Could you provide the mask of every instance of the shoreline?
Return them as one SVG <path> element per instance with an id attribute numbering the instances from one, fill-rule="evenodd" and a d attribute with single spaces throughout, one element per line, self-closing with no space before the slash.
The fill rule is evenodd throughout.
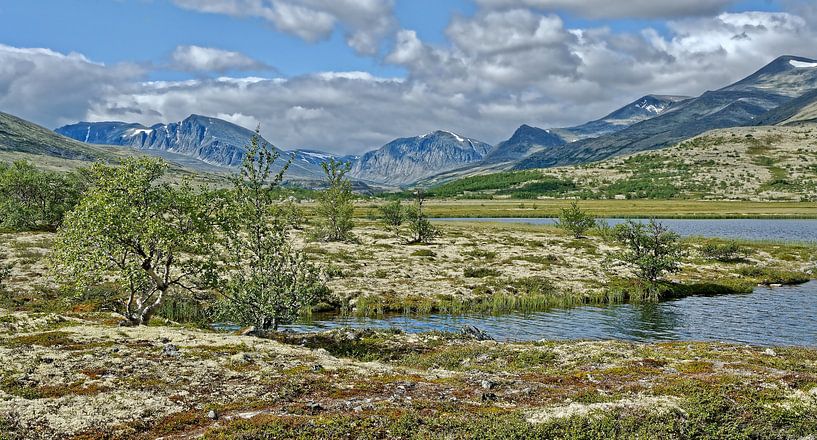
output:
<path id="1" fill-rule="evenodd" d="M 589 213 L 600 218 L 638 218 L 647 219 L 651 217 L 669 219 L 780 219 L 808 220 L 817 219 L 817 203 L 811 202 L 776 201 L 752 202 L 743 201 L 703 200 L 642 200 L 578 200 L 579 205 Z M 569 206 L 574 199 L 481 199 L 441 200 L 429 199 L 424 206 L 427 216 L 434 218 L 543 218 L 558 217 L 561 208 Z M 364 201 L 359 201 L 356 208 L 356 216 L 364 218 L 376 211 L 376 204 Z"/>
<path id="2" fill-rule="evenodd" d="M 364 438 L 406 437 L 499 438 L 550 438 L 585 432 L 585 438 L 633 437 L 658 438 L 684 437 L 693 429 L 770 438 L 798 438 L 817 429 L 817 393 L 812 366 L 817 362 L 817 349 L 708 342 L 637 343 L 624 341 L 557 341 L 518 343 L 480 341 L 463 334 L 437 332 L 421 334 L 367 330 L 341 330 L 297 335 L 277 334 L 270 339 L 159 325 L 123 328 L 110 324 L 105 314 L 44 315 L 0 312 L 0 355 L 5 360 L 0 388 L 0 430 L 13 438 L 123 439 L 346 438 L 351 431 Z M 790 420 L 784 427 L 774 420 Z"/>

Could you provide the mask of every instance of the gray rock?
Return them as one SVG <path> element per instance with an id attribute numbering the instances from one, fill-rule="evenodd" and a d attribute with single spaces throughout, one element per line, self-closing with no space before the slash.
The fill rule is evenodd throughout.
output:
<path id="1" fill-rule="evenodd" d="M 218 420 L 219 416 L 219 414 L 214 410 L 210 410 L 207 415 L 207 418 L 213 420 Z"/>
<path id="2" fill-rule="evenodd" d="M 180 353 L 178 347 L 172 344 L 167 344 L 163 346 L 162 354 L 163 356 L 170 357 L 179 357 Z"/>
<path id="3" fill-rule="evenodd" d="M 481 383 L 481 387 L 484 389 L 488 390 L 493 389 L 498 385 L 494 382 L 490 380 L 482 380 Z"/>
<path id="4" fill-rule="evenodd" d="M 481 401 L 486 402 L 492 402 L 497 400 L 497 398 L 496 394 L 487 392 L 483 392 L 481 395 Z"/>
<path id="5" fill-rule="evenodd" d="M 470 337 L 479 341 L 493 341 L 494 339 L 487 333 L 483 331 L 472 325 L 464 325 L 461 330 L 461 334 L 464 336 Z"/>
<path id="6" fill-rule="evenodd" d="M 235 363 L 248 364 L 253 362 L 254 360 L 253 356 L 248 353 L 238 353 L 230 357 L 231 362 Z"/>

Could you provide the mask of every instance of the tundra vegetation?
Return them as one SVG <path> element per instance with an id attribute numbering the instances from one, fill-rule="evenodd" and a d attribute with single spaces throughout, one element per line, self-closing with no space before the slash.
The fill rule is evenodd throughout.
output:
<path id="1" fill-rule="evenodd" d="M 573 201 L 569 207 L 562 208 L 558 219 L 558 226 L 568 231 L 573 234 L 575 238 L 582 238 L 585 233 L 596 225 L 596 220 L 585 211 L 581 209 L 576 201 Z"/>
<path id="2" fill-rule="evenodd" d="M 280 204 L 274 197 L 274 188 L 281 183 L 287 166 L 273 176 L 271 167 L 279 156 L 265 144 L 260 144 L 258 132 L 251 141 L 239 175 L 234 178 L 232 196 L 223 204 L 226 208 L 223 232 L 224 252 L 226 259 L 224 267 L 228 273 L 228 279 L 224 284 L 221 317 L 236 324 L 255 327 L 257 331 L 278 330 L 279 325 L 290 323 L 306 308 L 312 306 L 324 289 L 317 269 L 306 259 L 304 254 L 291 246 L 289 237 L 292 221 L 287 212 L 294 209 L 286 204 Z"/>
<path id="3" fill-rule="evenodd" d="M 351 168 L 351 164 L 338 161 L 333 158 L 321 164 L 326 176 L 327 188 L 318 195 L 318 205 L 316 210 L 320 220 L 318 235 L 323 241 L 348 241 L 353 239 L 352 230 L 354 226 L 353 216 L 354 212 L 354 196 L 352 192 L 352 187 L 347 175 Z"/>
<path id="4" fill-rule="evenodd" d="M 60 278 L 80 291 L 103 283 L 113 283 L 116 287 L 112 295 L 125 291 L 125 298 L 116 309 L 132 325 L 147 324 L 163 301 L 175 289 L 193 289 L 192 283 L 205 282 L 212 276 L 214 268 L 211 257 L 216 240 L 215 232 L 209 220 L 213 199 L 185 184 L 156 183 L 164 174 L 167 165 L 159 159 L 132 158 L 115 167 L 97 164 L 90 168 L 91 187 L 74 210 L 68 213 L 58 235 L 54 253 L 54 261 Z"/>
<path id="5" fill-rule="evenodd" d="M 439 234 L 439 230 L 431 224 L 424 212 L 423 205 L 425 200 L 425 196 L 422 190 L 419 188 L 416 192 L 416 200 L 414 204 L 408 207 L 406 211 L 406 217 L 408 222 L 409 232 L 409 244 L 427 244 L 434 240 Z"/>
<path id="6" fill-rule="evenodd" d="M 582 232 L 552 226 L 488 223 L 431 224 L 424 196 L 382 205 L 383 221 L 353 220 L 355 203 L 343 164 L 326 164 L 328 188 L 319 194 L 317 206 L 294 201 L 316 195 L 281 189 L 282 172 L 272 172 L 275 153 L 256 139 L 230 188 L 213 190 L 167 179 L 165 163 L 151 159 L 127 159 L 117 167 L 98 164 L 78 174 L 76 200 L 56 209 L 58 221 L 29 210 L 38 221 L 18 223 L 2 236 L 0 325 L 0 439 L 95 438 L 441 438 L 805 438 L 817 431 L 816 350 L 807 348 L 752 347 L 740 344 L 682 342 L 645 344 L 618 341 L 544 341 L 533 343 L 482 342 L 475 334 L 357 330 L 299 333 L 273 331 L 312 310 L 374 316 L 390 313 L 499 313 L 631 301 L 653 301 L 687 294 L 748 292 L 758 284 L 798 283 L 812 279 L 817 251 L 811 244 L 680 238 L 656 221 L 592 227 L 592 215 L 575 204 L 566 208 L 567 217 L 581 220 Z M 255 327 L 254 337 L 211 329 L 214 320 Z M 515 201 L 523 211 L 546 202 Z M 2 197 L 24 200 L 13 190 Z M 598 215 L 591 203 L 581 206 Z"/>

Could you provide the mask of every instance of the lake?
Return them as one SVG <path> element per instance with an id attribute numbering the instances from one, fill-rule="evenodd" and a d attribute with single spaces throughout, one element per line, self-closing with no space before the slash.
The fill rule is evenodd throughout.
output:
<path id="1" fill-rule="evenodd" d="M 408 332 L 424 332 L 433 330 L 458 331 L 465 325 L 473 325 L 501 341 L 532 341 L 544 339 L 593 339 L 598 340 L 617 339 L 644 342 L 669 341 L 719 341 L 757 345 L 782 345 L 815 346 L 817 339 L 817 280 L 797 286 L 759 287 L 751 294 L 711 296 L 694 296 L 652 304 L 623 304 L 604 306 L 589 306 L 532 313 L 507 314 L 498 316 L 466 315 L 391 316 L 382 318 L 337 317 L 327 320 L 284 327 L 299 331 L 316 331 L 343 327 L 398 328 Z"/>
<path id="2" fill-rule="evenodd" d="M 753 293 L 715 296 L 694 296 L 652 304 L 624 304 L 557 309 L 544 312 L 507 314 L 498 316 L 466 315 L 391 316 L 380 318 L 335 317 L 286 327 L 296 331 L 313 331 L 344 327 L 398 328 L 408 332 L 424 332 L 433 330 L 458 331 L 465 325 L 476 326 L 501 341 L 529 341 L 545 339 L 617 339 L 644 342 L 667 341 L 719 341 L 757 345 L 784 345 L 817 346 L 817 280 L 797 286 L 757 287 Z M 817 220 L 777 220 L 731 219 L 717 220 L 665 219 L 660 221 L 682 236 L 694 236 L 798 242 L 817 242 Z M 459 221 L 473 221 L 541 224 L 554 224 L 555 219 L 539 218 L 470 218 L 466 219 L 433 219 L 438 222 Z M 607 219 L 611 225 L 622 223 L 624 219 Z"/>
<path id="3" fill-rule="evenodd" d="M 805 242 L 817 242 L 817 220 L 813 219 L 802 220 L 782 219 L 656 219 L 674 231 L 682 236 L 691 236 L 714 237 L 736 239 Z M 438 218 L 431 221 L 444 222 L 459 221 L 513 223 L 552 225 L 556 223 L 556 219 L 552 218 Z M 612 218 L 607 220 L 610 225 L 616 225 L 627 220 Z M 634 220 L 643 222 L 649 220 Z"/>

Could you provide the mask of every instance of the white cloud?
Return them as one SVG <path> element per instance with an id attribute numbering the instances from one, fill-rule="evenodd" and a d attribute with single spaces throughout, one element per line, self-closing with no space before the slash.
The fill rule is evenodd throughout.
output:
<path id="1" fill-rule="evenodd" d="M 270 67 L 239 52 L 230 51 L 214 48 L 191 45 L 184 45 L 182 46 L 177 46 L 171 55 L 171 68 L 182 71 L 191 72 L 216 72 L 239 71 L 266 70 Z"/>
<path id="2" fill-rule="evenodd" d="M 394 28 L 393 0 L 172 0 L 180 7 L 201 12 L 221 14 L 239 17 L 259 17 L 272 23 L 279 31 L 291 34 L 310 42 L 327 39 L 338 25 L 345 29 L 347 44 L 361 54 L 375 54 L 379 49 L 383 38 L 389 34 Z"/>
<path id="3" fill-rule="evenodd" d="M 235 124 L 249 129 L 255 129 L 261 123 L 255 117 L 237 112 L 235 113 L 219 113 L 215 114 L 215 117 Z"/>
<path id="4" fill-rule="evenodd" d="M 609 0 L 475 0 L 480 6 L 488 8 L 518 8 L 522 7 L 533 8 L 555 11 L 564 11 L 590 18 L 674 18 L 712 15 L 724 10 L 728 6 L 737 2 L 737 0 Z"/>
<path id="5" fill-rule="evenodd" d="M 0 44 L 0 109 L 24 118 L 38 122 L 52 128 L 60 124 L 84 118 L 91 101 L 101 96 L 106 96 L 111 93 L 126 92 L 134 87 L 134 81 L 141 79 L 146 72 L 144 68 L 134 64 L 120 64 L 109 66 L 93 62 L 80 54 L 74 53 L 64 54 L 47 49 L 37 48 L 18 48 Z M 112 113 L 117 109 L 112 108 Z"/>
<path id="6" fill-rule="evenodd" d="M 77 54 L 63 54 L 43 49 L 19 49 L 0 45 L 0 108 L 51 127 L 76 120 L 128 120 L 147 124 L 180 120 L 192 113 L 218 116 L 252 129 L 259 122 L 266 138 L 280 147 L 309 147 L 341 152 L 358 152 L 378 146 L 394 138 L 445 129 L 492 143 L 507 139 L 518 125 L 526 123 L 546 128 L 571 125 L 594 119 L 647 93 L 698 95 L 706 90 L 717 89 L 752 73 L 779 55 L 788 54 L 817 58 L 817 32 L 806 18 L 790 13 L 745 12 L 668 21 L 665 34 L 648 28 L 633 32 L 619 32 L 606 28 L 569 29 L 558 16 L 521 9 L 481 10 L 471 17 L 455 17 L 446 30 L 448 44 L 435 45 L 422 41 L 413 30 L 401 30 L 384 62 L 405 67 L 407 78 L 381 78 L 364 71 L 319 72 L 292 78 L 226 77 L 173 81 L 143 81 L 145 69 L 131 64 L 104 66 Z"/>

